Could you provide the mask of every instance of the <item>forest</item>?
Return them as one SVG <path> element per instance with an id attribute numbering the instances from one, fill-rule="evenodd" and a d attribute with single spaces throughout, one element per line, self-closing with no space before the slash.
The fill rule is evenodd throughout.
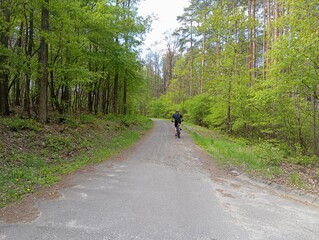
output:
<path id="1" fill-rule="evenodd" d="M 0 69 L 0 111 L 2 115 L 10 115 L 19 105 L 27 118 L 35 117 L 42 123 L 48 122 L 48 114 L 53 111 L 61 115 L 72 113 L 115 114 L 138 113 L 143 104 L 139 94 L 147 86 L 143 80 L 143 66 L 139 54 L 139 48 L 150 25 L 150 19 L 145 19 L 137 15 L 138 0 L 58 0 L 53 1 L 45 0 L 0 0 L 0 7 Z"/>
<path id="2" fill-rule="evenodd" d="M 166 34 L 163 38 L 165 49 L 152 48 L 148 50 L 145 60 L 141 58 L 141 48 L 145 34 L 151 29 L 152 17 L 144 18 L 138 15 L 139 0 L 0 0 L 0 114 L 4 116 L 20 114 L 28 118 L 34 118 L 43 123 L 49 122 L 49 113 L 55 113 L 61 116 L 78 113 L 123 115 L 130 114 L 168 118 L 177 107 L 190 122 L 223 132 L 229 135 L 254 141 L 261 139 L 276 144 L 285 144 L 290 151 L 310 155 L 319 155 L 319 103 L 318 99 L 319 63 L 319 2 L 315 0 L 192 0 L 179 18 L 180 27 Z"/>
<path id="3" fill-rule="evenodd" d="M 177 108 L 184 113 L 185 119 L 200 125 L 223 132 L 229 135 L 254 141 L 262 140 L 278 146 L 285 145 L 286 152 L 315 156 L 319 154 L 319 106 L 318 95 L 319 71 L 319 1 L 312 0 L 191 0 L 189 5 L 178 19 L 181 27 L 165 35 L 164 40 L 166 48 L 162 51 L 155 48 L 146 55 L 146 72 L 152 88 L 153 99 L 149 106 L 150 114 L 157 117 L 167 117 Z"/>

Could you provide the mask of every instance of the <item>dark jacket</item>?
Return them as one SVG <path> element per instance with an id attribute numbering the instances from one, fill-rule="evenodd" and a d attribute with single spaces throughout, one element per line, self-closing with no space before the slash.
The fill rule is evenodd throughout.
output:
<path id="1" fill-rule="evenodd" d="M 182 119 L 183 116 L 178 112 L 177 112 L 173 114 L 172 117 L 173 118 L 175 122 L 181 123 Z"/>

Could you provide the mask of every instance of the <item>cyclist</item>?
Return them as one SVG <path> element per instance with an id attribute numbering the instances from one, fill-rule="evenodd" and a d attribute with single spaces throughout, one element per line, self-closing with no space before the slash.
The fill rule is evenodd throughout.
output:
<path id="1" fill-rule="evenodd" d="M 183 121 L 182 118 L 183 118 L 182 113 L 181 115 L 177 109 L 174 114 L 172 116 L 172 122 L 174 122 L 174 125 L 176 130 L 176 134 L 177 134 L 177 130 L 178 124 L 179 124 Z"/>

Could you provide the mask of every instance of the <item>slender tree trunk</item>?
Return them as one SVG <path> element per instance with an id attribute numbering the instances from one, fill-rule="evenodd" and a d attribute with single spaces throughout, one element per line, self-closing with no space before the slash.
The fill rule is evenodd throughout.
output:
<path id="1" fill-rule="evenodd" d="M 189 91 L 189 96 L 192 97 L 193 95 L 194 90 L 193 88 L 194 78 L 193 80 L 194 72 L 193 74 L 194 68 L 194 53 L 193 33 L 193 21 L 191 21 L 191 31 L 190 48 L 190 74 Z"/>
<path id="2" fill-rule="evenodd" d="M 0 56 L 0 114 L 4 115 L 8 115 L 10 114 L 9 103 L 9 71 L 7 66 L 8 64 L 8 53 L 1 51 Z M 9 48 L 9 29 L 10 17 L 9 2 L 5 1 L 1 1 L 3 2 L 0 2 L 0 7 L 3 9 L 0 9 L 0 17 L 4 16 L 3 17 L 5 20 L 6 26 L 1 28 L 0 33 L 0 45 L 6 50 L 4 51 L 9 51 L 8 46 Z"/>
<path id="3" fill-rule="evenodd" d="M 123 92 L 123 114 L 126 115 L 127 113 L 127 86 L 128 82 L 127 77 L 127 72 L 124 77 L 124 81 Z"/>
<path id="4" fill-rule="evenodd" d="M 128 77 L 128 73 L 126 69 L 125 72 L 123 87 L 123 114 L 126 115 L 127 113 L 127 93 Z M 127 49 L 128 47 L 128 33 L 126 33 L 125 36 L 125 43 Z M 128 10 L 130 9 L 131 5 L 131 0 L 127 0 L 127 6 Z M 164 85 L 164 92 L 165 90 L 165 83 Z M 127 17 L 129 16 L 125 16 L 125 18 Z"/>
<path id="5" fill-rule="evenodd" d="M 21 106 L 20 100 L 21 94 L 20 79 L 21 73 L 20 75 L 21 68 L 18 70 L 17 77 L 14 82 L 15 86 L 15 100 L 14 102 L 15 106 Z M 19 35 L 19 39 L 18 37 L 16 47 L 19 55 L 20 54 L 22 53 L 22 38 L 23 34 L 24 24 L 25 23 L 21 22 L 20 26 Z"/>
<path id="6" fill-rule="evenodd" d="M 26 35 L 27 47 L 26 51 L 27 67 L 25 78 L 24 95 L 24 111 L 28 113 L 28 117 L 31 117 L 30 106 L 30 93 L 31 73 L 31 62 L 33 47 L 33 42 L 34 28 L 33 30 L 34 24 L 34 19 L 33 14 L 34 16 L 34 12 L 32 9 L 29 18 L 29 28 L 26 28 Z M 26 19 L 27 21 L 27 16 Z"/>
<path id="7" fill-rule="evenodd" d="M 110 95 L 111 89 L 111 75 L 112 74 L 108 73 L 107 78 L 107 90 L 106 88 L 107 93 L 106 104 L 105 110 L 105 114 L 109 114 L 110 110 L 111 94 Z"/>
<path id="8" fill-rule="evenodd" d="M 277 0 L 274 0 L 274 21 L 275 23 L 276 24 L 278 19 L 278 5 Z M 276 25 L 275 25 L 274 30 L 274 35 L 273 33 L 274 37 L 274 39 L 275 41 L 278 37 L 278 29 L 277 25 Z"/>
<path id="9" fill-rule="evenodd" d="M 257 49 L 256 40 L 257 42 L 256 35 L 256 0 L 252 0 L 252 17 L 253 21 L 252 34 L 252 63 L 253 75 L 253 79 L 256 79 L 257 74 L 256 69 Z"/>
<path id="10" fill-rule="evenodd" d="M 206 60 L 205 56 L 206 48 L 206 31 L 203 32 L 202 48 L 201 65 L 201 69 L 200 86 L 200 94 L 204 93 L 203 92 L 204 79 L 205 71 L 205 64 Z"/>
<path id="11" fill-rule="evenodd" d="M 102 94 L 100 96 L 100 101 L 101 103 L 99 107 L 100 107 L 100 108 L 99 112 L 104 114 L 106 113 L 105 108 L 106 110 L 107 93 L 106 82 L 103 82 L 102 85 L 102 90 L 101 88 Z"/>
<path id="12" fill-rule="evenodd" d="M 268 53 L 269 49 L 268 49 L 270 44 L 269 43 L 269 36 L 270 20 L 270 0 L 264 0 L 264 26 L 263 45 L 263 78 L 265 81 L 267 77 L 267 73 L 269 65 L 269 55 Z"/>
<path id="13" fill-rule="evenodd" d="M 252 23 L 251 24 L 249 31 L 249 64 L 248 62 L 249 68 L 249 73 L 250 85 L 251 87 L 254 83 L 254 81 L 256 74 L 255 70 L 256 64 L 256 38 L 255 15 L 255 0 L 249 0 L 248 3 L 249 18 Z"/>
<path id="14" fill-rule="evenodd" d="M 204 93 L 203 92 L 203 88 L 205 75 L 206 54 L 206 49 L 207 33 L 207 29 L 206 25 L 207 21 L 208 11 L 207 13 L 209 5 L 207 1 L 205 1 L 204 20 L 203 24 L 204 24 L 202 36 L 202 48 L 201 65 L 201 69 L 200 86 L 200 94 Z"/>
<path id="15" fill-rule="evenodd" d="M 94 113 L 97 114 L 99 109 L 100 101 L 99 103 L 100 98 L 100 94 L 98 93 L 100 93 L 101 85 L 101 79 L 99 79 L 99 81 L 95 84 L 94 95 Z"/>
<path id="16" fill-rule="evenodd" d="M 71 93 L 70 88 L 67 82 L 66 85 L 62 87 L 61 98 L 61 103 L 62 107 L 61 105 L 62 111 L 63 113 L 68 112 L 69 112 L 71 103 Z"/>
<path id="17" fill-rule="evenodd" d="M 48 119 L 48 53 L 48 44 L 44 36 L 43 35 L 40 39 L 40 46 L 39 61 L 40 79 L 39 84 L 40 82 L 39 101 L 38 105 L 39 107 L 39 118 L 40 122 L 45 123 L 47 123 Z M 44 33 L 49 31 L 49 9 L 48 11 L 49 0 L 44 0 L 44 3 L 42 4 L 41 13 L 41 29 Z"/>
<path id="18" fill-rule="evenodd" d="M 87 104 L 88 108 L 88 113 L 90 113 L 90 115 L 93 111 L 93 91 L 91 90 L 90 89 L 87 95 L 88 101 L 88 106 Z"/>
<path id="19" fill-rule="evenodd" d="M 118 104 L 118 100 L 119 82 L 119 65 L 115 66 L 114 82 L 113 91 L 113 107 L 112 105 L 113 114 L 118 114 L 118 110 L 117 106 Z M 118 35 L 115 39 L 115 42 L 118 46 L 119 44 L 119 39 Z M 119 0 L 116 0 L 116 6 L 119 6 L 120 2 Z"/>
<path id="20" fill-rule="evenodd" d="M 228 87 L 227 106 L 228 104 L 227 109 L 227 133 L 230 134 L 232 129 L 231 122 L 231 109 L 232 111 L 231 104 L 231 94 L 232 84 L 230 80 L 228 84 Z"/>
<path id="21" fill-rule="evenodd" d="M 57 93 L 55 92 L 54 81 L 54 72 L 52 69 L 50 72 L 50 83 L 49 87 L 50 91 L 51 99 L 52 102 L 54 107 L 58 110 L 59 114 L 62 114 L 63 112 L 63 107 L 60 105 L 58 97 L 59 96 L 59 92 L 57 89 Z"/>
<path id="22" fill-rule="evenodd" d="M 117 66 L 115 71 L 114 80 L 113 97 L 113 114 L 118 114 L 118 109 L 117 107 L 118 103 L 118 99 L 119 83 L 119 73 L 118 66 Z"/>

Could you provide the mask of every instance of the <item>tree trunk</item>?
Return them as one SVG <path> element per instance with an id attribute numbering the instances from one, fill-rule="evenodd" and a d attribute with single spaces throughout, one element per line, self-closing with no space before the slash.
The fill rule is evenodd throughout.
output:
<path id="1" fill-rule="evenodd" d="M 123 95 L 123 114 L 126 115 L 127 113 L 127 83 L 128 85 L 127 76 L 127 70 L 126 73 L 124 77 Z"/>
<path id="2" fill-rule="evenodd" d="M 123 87 L 123 114 L 126 115 L 127 113 L 127 93 L 128 77 L 128 73 L 126 69 L 125 72 Z M 127 49 L 128 47 L 128 33 L 126 33 L 125 36 L 125 43 Z M 130 9 L 131 5 L 131 0 L 127 0 L 127 6 L 128 10 Z M 165 86 L 164 84 L 164 88 L 165 90 Z M 127 17 L 126 15 L 125 18 Z"/>
<path id="3" fill-rule="evenodd" d="M 14 83 L 15 83 L 15 102 L 14 100 L 15 106 L 21 106 L 20 100 L 21 94 L 20 79 L 21 73 L 20 75 L 21 67 L 18 71 L 17 76 Z M 22 52 L 22 38 L 23 34 L 24 24 L 25 23 L 21 22 L 20 27 L 19 34 L 19 38 L 17 40 L 17 45 L 16 43 L 18 54 L 20 55 Z"/>
<path id="4" fill-rule="evenodd" d="M 33 47 L 33 42 L 34 28 L 33 30 L 34 23 L 34 19 L 33 14 L 34 16 L 34 12 L 32 9 L 30 14 L 29 21 L 29 28 L 26 28 L 26 42 L 27 47 L 26 51 L 27 67 L 25 78 L 24 95 L 24 111 L 28 113 L 28 117 L 31 117 L 30 106 L 30 93 L 31 73 L 31 62 Z"/>
<path id="5" fill-rule="evenodd" d="M 111 89 L 111 75 L 112 74 L 108 73 L 107 78 L 107 90 L 106 88 L 107 94 L 106 103 L 105 110 L 105 114 L 109 114 L 110 110 L 111 94 L 110 95 Z"/>
<path id="6" fill-rule="evenodd" d="M 94 92 L 94 113 L 97 114 L 99 109 L 100 101 L 99 103 L 100 97 L 101 82 L 101 78 L 95 85 Z"/>
<path id="7" fill-rule="evenodd" d="M 52 69 L 50 72 L 50 87 L 49 85 L 50 90 L 51 100 L 52 102 L 54 107 L 58 110 L 59 114 L 62 114 L 63 112 L 63 108 L 60 104 L 58 98 L 59 92 L 58 90 L 56 94 L 55 92 L 54 81 L 54 72 Z"/>
<path id="8" fill-rule="evenodd" d="M 6 52 L 1 51 L 0 56 L 0 114 L 4 115 L 8 115 L 10 114 L 9 103 L 9 71 L 7 67 L 8 61 L 8 57 Z M 6 25 L 3 29 L 3 26 L 2 29 L 0 33 L 0 43 L 5 50 L 9 52 L 8 46 L 9 48 L 9 28 L 10 16 L 9 3 L 2 3 L 2 1 L 0 7 L 2 8 L 0 11 L 0 17 L 4 17 Z"/>
<path id="9" fill-rule="evenodd" d="M 250 85 L 251 87 L 254 83 L 254 81 L 256 74 L 255 70 L 256 64 L 256 38 L 255 15 L 255 0 L 249 0 L 248 4 L 249 18 L 252 23 L 251 24 L 249 31 L 249 75 Z"/>
<path id="10" fill-rule="evenodd" d="M 190 42 L 190 74 L 189 91 L 189 96 L 192 97 L 193 95 L 194 90 L 193 87 L 194 79 L 193 81 L 194 71 L 194 56 L 193 35 L 193 22 L 191 19 L 191 25 Z"/>
<path id="11" fill-rule="evenodd" d="M 39 121 L 43 123 L 47 123 L 48 119 L 48 64 L 48 44 L 46 41 L 44 36 L 43 35 L 40 39 L 40 44 L 39 63 L 40 77 L 39 81 L 40 85 L 39 97 L 39 101 L 38 105 L 39 109 Z M 44 33 L 49 31 L 49 9 L 48 11 L 49 0 L 45 0 L 41 8 L 41 29 Z"/>
<path id="12" fill-rule="evenodd" d="M 268 31 L 269 33 L 270 23 L 270 0 L 265 0 L 264 3 L 264 24 L 263 47 L 263 78 L 265 81 L 267 77 L 267 73 L 269 65 L 269 55 L 268 53 L 270 44 L 269 41 L 270 37 Z"/>
<path id="13" fill-rule="evenodd" d="M 90 90 L 89 91 L 87 95 L 88 97 L 88 113 L 90 113 L 90 115 L 93 111 L 93 95 L 92 97 L 93 93 L 92 92 L 94 91 Z"/>
<path id="14" fill-rule="evenodd" d="M 66 85 L 62 87 L 61 98 L 61 103 L 62 107 L 61 105 L 62 111 L 63 113 L 68 112 L 69 112 L 71 104 L 71 93 L 70 88 L 68 84 L 66 84 Z"/>
<path id="15" fill-rule="evenodd" d="M 113 97 L 113 114 L 117 115 L 116 114 L 118 113 L 117 104 L 118 98 L 119 82 L 119 72 L 117 67 L 116 67 L 114 79 Z"/>
<path id="16" fill-rule="evenodd" d="M 256 0 L 252 0 L 252 17 L 253 21 L 252 34 L 252 65 L 253 75 L 253 79 L 255 79 L 257 75 L 256 69 L 257 63 L 256 65 L 257 53 L 257 49 L 256 40 L 257 42 L 256 35 Z"/>

